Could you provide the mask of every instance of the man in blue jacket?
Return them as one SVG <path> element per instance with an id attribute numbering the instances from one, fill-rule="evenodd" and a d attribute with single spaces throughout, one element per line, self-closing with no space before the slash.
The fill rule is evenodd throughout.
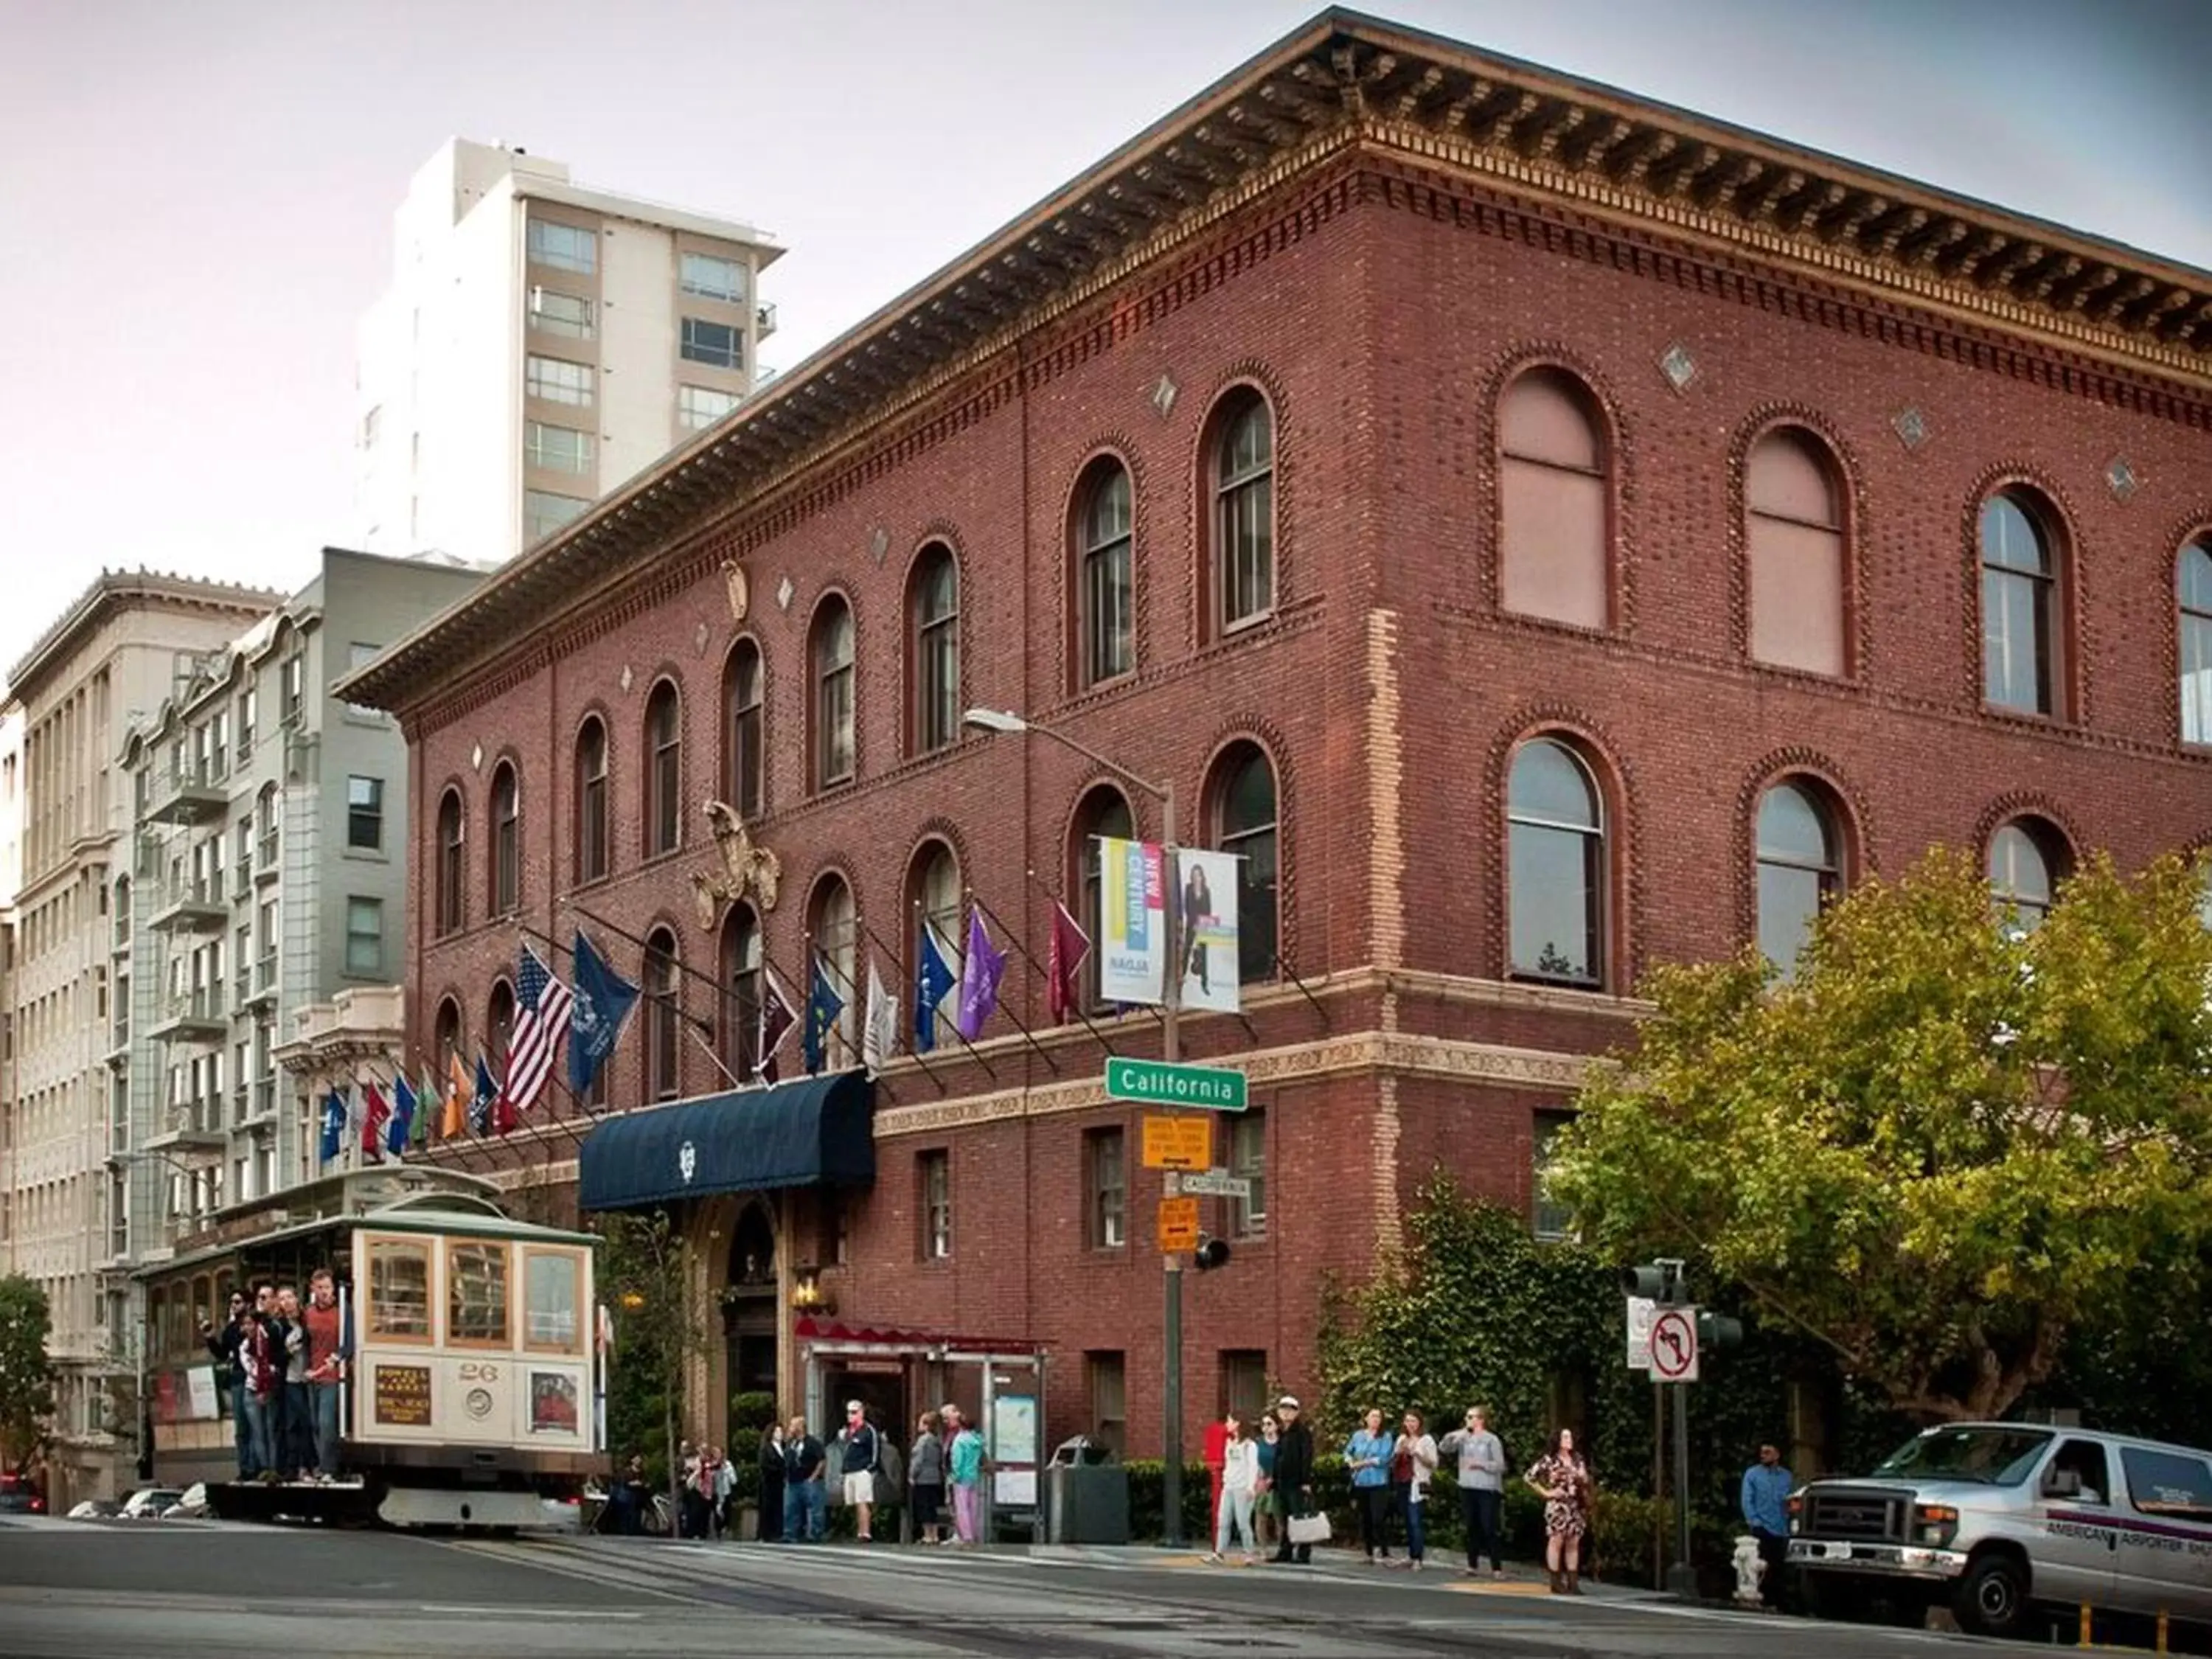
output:
<path id="1" fill-rule="evenodd" d="M 1777 1445 L 1768 1443 L 1760 1444 L 1757 1462 L 1745 1470 L 1741 1482 L 1740 1505 L 1743 1519 L 1756 1540 L 1765 1568 L 1761 1580 L 1762 1600 L 1770 1607 L 1780 1606 L 1786 1568 L 1788 1534 L 1786 1504 L 1795 1484 L 1790 1471 L 1782 1464 Z"/>
<path id="2" fill-rule="evenodd" d="M 864 1403 L 856 1400 L 847 1402 L 847 1425 L 839 1436 L 842 1451 L 842 1491 L 844 1503 L 854 1510 L 858 1542 L 872 1542 L 872 1513 L 877 1497 L 875 1485 L 881 1462 L 878 1432 L 866 1420 Z"/>

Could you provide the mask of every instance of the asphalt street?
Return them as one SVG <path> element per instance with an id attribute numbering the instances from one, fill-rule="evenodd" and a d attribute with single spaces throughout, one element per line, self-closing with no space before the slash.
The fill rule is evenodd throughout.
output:
<path id="1" fill-rule="evenodd" d="M 1147 1659 L 1408 1656 L 1455 1659 L 1632 1656 L 1654 1659 L 1867 1659 L 2026 1650 L 1930 1632 L 1886 1631 L 1698 1608 L 1604 1589 L 1568 1601 L 1524 1579 L 1498 1586 L 1450 1572 L 1372 1570 L 1348 1557 L 1305 1568 L 1211 1566 L 1192 1554 L 1132 1550 L 961 1552 L 834 1545 L 805 1548 L 605 1539 L 482 1540 L 267 1528 L 220 1522 L 78 1522 L 42 1519 L 0 1522 L 0 1655 L 82 1659 L 142 1655 L 182 1659 L 252 1652 L 415 1659 L 561 1659 L 568 1655 L 819 1659 Z"/>

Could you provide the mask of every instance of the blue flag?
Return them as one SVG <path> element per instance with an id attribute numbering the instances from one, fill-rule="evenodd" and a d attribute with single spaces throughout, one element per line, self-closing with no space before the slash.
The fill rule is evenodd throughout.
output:
<path id="1" fill-rule="evenodd" d="M 825 963 L 818 955 L 815 961 L 802 1037 L 804 1067 L 810 1075 L 820 1073 L 825 1062 L 827 1040 L 845 1006 L 830 984 Z"/>
<path id="2" fill-rule="evenodd" d="M 587 1097 L 597 1073 L 614 1051 L 626 1020 L 640 995 L 640 987 L 623 979 L 599 953 L 580 928 L 574 937 L 573 1002 L 568 1034 L 568 1073 L 571 1093 L 580 1100 Z"/>
<path id="3" fill-rule="evenodd" d="M 936 1024 L 939 1006 L 956 983 L 955 975 L 945 959 L 934 927 L 926 924 L 922 927 L 914 1012 L 914 1049 L 917 1054 L 933 1051 L 936 1043 Z"/>
<path id="4" fill-rule="evenodd" d="M 417 1098 L 403 1070 L 395 1073 L 392 1098 L 392 1112 L 387 1126 L 386 1145 L 387 1152 L 394 1156 L 402 1155 L 411 1135 L 418 1106 Z"/>
<path id="5" fill-rule="evenodd" d="M 479 1137 L 490 1132 L 493 1109 L 498 1095 L 486 1058 L 480 1053 L 476 1062 L 474 1092 L 469 1109 L 470 1130 Z"/>
<path id="6" fill-rule="evenodd" d="M 348 1103 L 339 1091 L 334 1089 L 327 1095 L 323 1109 L 320 1125 L 319 1158 L 325 1164 L 339 1156 L 349 1114 Z"/>

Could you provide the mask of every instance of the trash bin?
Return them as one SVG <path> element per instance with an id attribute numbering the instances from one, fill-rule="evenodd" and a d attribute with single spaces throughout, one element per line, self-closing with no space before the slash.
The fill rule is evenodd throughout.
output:
<path id="1" fill-rule="evenodd" d="M 1130 1538 L 1127 1473 L 1108 1449 L 1079 1435 L 1057 1446 L 1045 1473 L 1046 1541 L 1054 1544 L 1127 1545 Z"/>

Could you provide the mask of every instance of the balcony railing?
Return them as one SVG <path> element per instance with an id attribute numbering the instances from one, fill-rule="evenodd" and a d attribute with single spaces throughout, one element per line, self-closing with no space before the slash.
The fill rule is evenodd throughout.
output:
<path id="1" fill-rule="evenodd" d="M 223 1033 L 228 1027 L 217 988 L 205 986 L 182 995 L 165 998 L 158 1007 L 149 1035 L 156 1040 L 188 1039 Z"/>
<path id="2" fill-rule="evenodd" d="M 211 878 L 195 881 L 157 884 L 149 894 L 149 927 L 159 932 L 179 928 L 196 933 L 221 926 L 228 915 L 220 873 Z"/>
<path id="3" fill-rule="evenodd" d="M 272 830 L 262 834 L 258 842 L 255 858 L 255 877 L 258 881 L 273 878 L 278 872 L 279 835 Z"/>
<path id="4" fill-rule="evenodd" d="M 194 823 L 220 814 L 227 805 L 226 793 L 209 768 L 157 769 L 148 793 L 146 816 L 152 821 L 184 824 Z"/>
<path id="5" fill-rule="evenodd" d="M 276 1079 L 272 1076 L 258 1079 L 253 1085 L 253 1098 L 252 1118 L 256 1120 L 266 1120 L 273 1117 L 276 1109 Z"/>

